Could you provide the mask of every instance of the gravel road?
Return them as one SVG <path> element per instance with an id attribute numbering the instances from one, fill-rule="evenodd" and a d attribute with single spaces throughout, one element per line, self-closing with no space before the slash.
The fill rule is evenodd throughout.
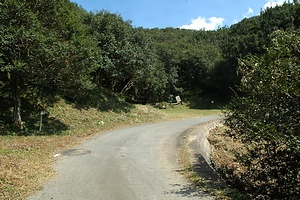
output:
<path id="1" fill-rule="evenodd" d="M 181 141 L 186 130 L 195 125 L 213 120 L 221 118 L 217 116 L 210 116 L 193 119 L 131 127 L 105 133 L 85 142 L 84 144 L 73 149 L 62 152 L 55 166 L 58 174 L 44 185 L 44 189 L 27 200 L 129 200 L 162 200 L 166 199 L 174 200 L 178 199 L 201 200 L 209 200 L 213 198 L 201 191 L 194 190 L 181 174 L 177 156 Z"/>

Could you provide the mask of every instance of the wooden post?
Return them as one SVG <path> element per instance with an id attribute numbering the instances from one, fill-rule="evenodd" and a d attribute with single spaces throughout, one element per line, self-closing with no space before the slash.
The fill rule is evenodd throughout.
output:
<path id="1" fill-rule="evenodd" d="M 42 129 L 42 117 L 45 113 L 45 111 L 41 111 L 40 114 L 40 122 L 39 131 L 43 130 Z"/>

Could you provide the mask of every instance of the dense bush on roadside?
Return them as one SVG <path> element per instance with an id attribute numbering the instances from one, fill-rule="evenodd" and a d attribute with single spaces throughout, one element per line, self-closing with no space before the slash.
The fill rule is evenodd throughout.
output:
<path id="1" fill-rule="evenodd" d="M 248 59 L 240 61 L 240 70 L 243 75 L 240 91 L 242 95 L 238 95 L 232 102 L 229 108 L 227 115 L 226 123 L 231 129 L 230 134 L 232 137 L 241 139 L 247 150 L 243 153 L 236 156 L 237 161 L 247 169 L 239 176 L 239 182 L 246 191 L 257 197 L 265 199 L 297 199 L 300 195 L 300 97 L 300 31 L 275 31 L 272 36 L 272 45 L 266 50 L 266 54 L 259 57 L 249 56 Z"/>

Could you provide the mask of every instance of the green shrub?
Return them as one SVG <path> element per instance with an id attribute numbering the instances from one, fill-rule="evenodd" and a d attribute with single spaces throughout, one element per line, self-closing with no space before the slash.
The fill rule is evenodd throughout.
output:
<path id="1" fill-rule="evenodd" d="M 300 31 L 275 31 L 272 36 L 272 43 L 265 54 L 260 57 L 250 56 L 245 60 L 240 61 L 240 70 L 243 74 L 239 95 L 230 104 L 226 120 L 226 124 L 231 128 L 230 135 L 233 137 L 242 139 L 248 151 L 243 155 L 237 156 L 238 161 L 244 165 L 247 170 L 240 177 L 243 188 L 256 197 L 262 197 L 265 199 L 296 199 L 300 194 L 300 122 L 300 47 Z"/>

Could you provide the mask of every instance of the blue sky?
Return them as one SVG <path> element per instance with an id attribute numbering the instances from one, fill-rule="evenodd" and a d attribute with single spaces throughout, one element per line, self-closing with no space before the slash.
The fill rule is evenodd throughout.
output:
<path id="1" fill-rule="evenodd" d="M 155 28 L 164 28 L 168 27 L 179 28 L 193 29 L 197 30 L 202 29 L 209 30 L 213 30 L 219 27 L 229 26 L 240 21 L 244 18 L 259 15 L 260 11 L 265 9 L 265 8 L 283 4 L 285 0 L 70 0 L 76 3 L 86 10 L 95 12 L 97 11 L 106 10 L 112 13 L 117 13 L 121 15 L 124 20 L 131 20 L 134 27 Z"/>

